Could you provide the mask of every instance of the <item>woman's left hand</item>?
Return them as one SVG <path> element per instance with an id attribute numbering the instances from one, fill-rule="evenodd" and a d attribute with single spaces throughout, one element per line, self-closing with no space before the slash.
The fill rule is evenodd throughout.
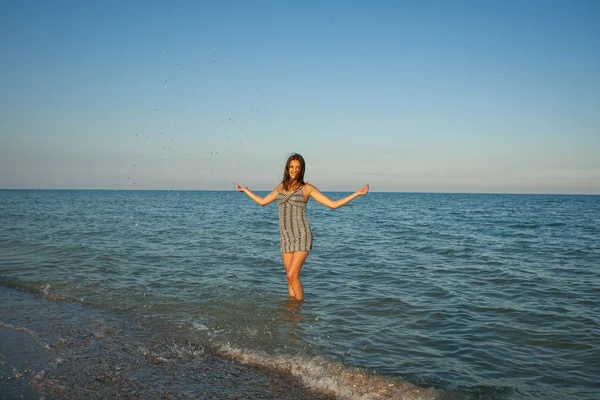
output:
<path id="1" fill-rule="evenodd" d="M 367 184 L 356 192 L 360 195 L 366 195 L 368 193 L 369 189 L 369 185 Z"/>

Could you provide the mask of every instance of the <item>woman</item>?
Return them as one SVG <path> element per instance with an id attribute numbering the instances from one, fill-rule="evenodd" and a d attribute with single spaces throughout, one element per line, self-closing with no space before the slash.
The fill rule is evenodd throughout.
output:
<path id="1" fill-rule="evenodd" d="M 346 197 L 335 201 L 322 194 L 315 186 L 304 182 L 305 163 L 303 157 L 298 154 L 292 154 L 287 160 L 282 181 L 273 191 L 263 198 L 250 191 L 247 187 L 242 187 L 236 183 L 237 190 L 245 193 L 262 207 L 276 200 L 278 202 L 282 257 L 287 276 L 289 295 L 297 300 L 304 300 L 303 287 L 299 279 L 300 271 L 312 247 L 313 237 L 306 215 L 306 203 L 311 197 L 318 202 L 333 209 L 339 208 L 359 196 L 368 194 L 369 184 Z"/>

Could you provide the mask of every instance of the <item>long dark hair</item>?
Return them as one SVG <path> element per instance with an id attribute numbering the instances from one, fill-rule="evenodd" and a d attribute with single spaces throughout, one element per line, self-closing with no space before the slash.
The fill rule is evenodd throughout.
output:
<path id="1" fill-rule="evenodd" d="M 299 187 L 305 184 L 304 180 L 305 166 L 305 162 L 303 157 L 300 154 L 294 153 L 288 158 L 284 171 L 283 180 L 282 182 L 284 191 L 287 191 L 291 188 Z M 292 160 L 296 160 L 300 162 L 300 171 L 296 178 L 292 180 L 289 174 L 289 170 L 290 164 Z"/>

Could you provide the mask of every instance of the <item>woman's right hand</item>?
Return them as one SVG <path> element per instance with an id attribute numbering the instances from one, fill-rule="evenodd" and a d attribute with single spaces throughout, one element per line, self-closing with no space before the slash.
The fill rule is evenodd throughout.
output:
<path id="1" fill-rule="evenodd" d="M 246 187 L 242 187 L 238 184 L 236 184 L 236 189 L 241 192 L 243 192 L 248 188 Z"/>

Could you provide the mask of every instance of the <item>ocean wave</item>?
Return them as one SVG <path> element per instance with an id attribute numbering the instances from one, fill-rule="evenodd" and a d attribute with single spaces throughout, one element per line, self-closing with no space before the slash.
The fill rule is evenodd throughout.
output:
<path id="1" fill-rule="evenodd" d="M 53 285 L 49 283 L 45 282 L 41 283 L 37 282 L 31 282 L 5 279 L 0 276 L 0 286 L 22 290 L 31 293 L 39 295 L 49 300 L 58 301 L 77 302 L 77 300 L 68 298 L 64 296 L 58 294 L 50 290 Z"/>
<path id="2" fill-rule="evenodd" d="M 321 356 L 316 357 L 281 355 L 273 355 L 260 351 L 237 348 L 228 344 L 219 346 L 220 353 L 241 362 L 259 366 L 287 373 L 301 380 L 309 389 L 335 396 L 340 399 L 357 400 L 429 400 L 440 399 L 442 392 L 434 388 L 422 388 L 402 379 L 377 375 L 359 368 L 349 367 Z"/>

